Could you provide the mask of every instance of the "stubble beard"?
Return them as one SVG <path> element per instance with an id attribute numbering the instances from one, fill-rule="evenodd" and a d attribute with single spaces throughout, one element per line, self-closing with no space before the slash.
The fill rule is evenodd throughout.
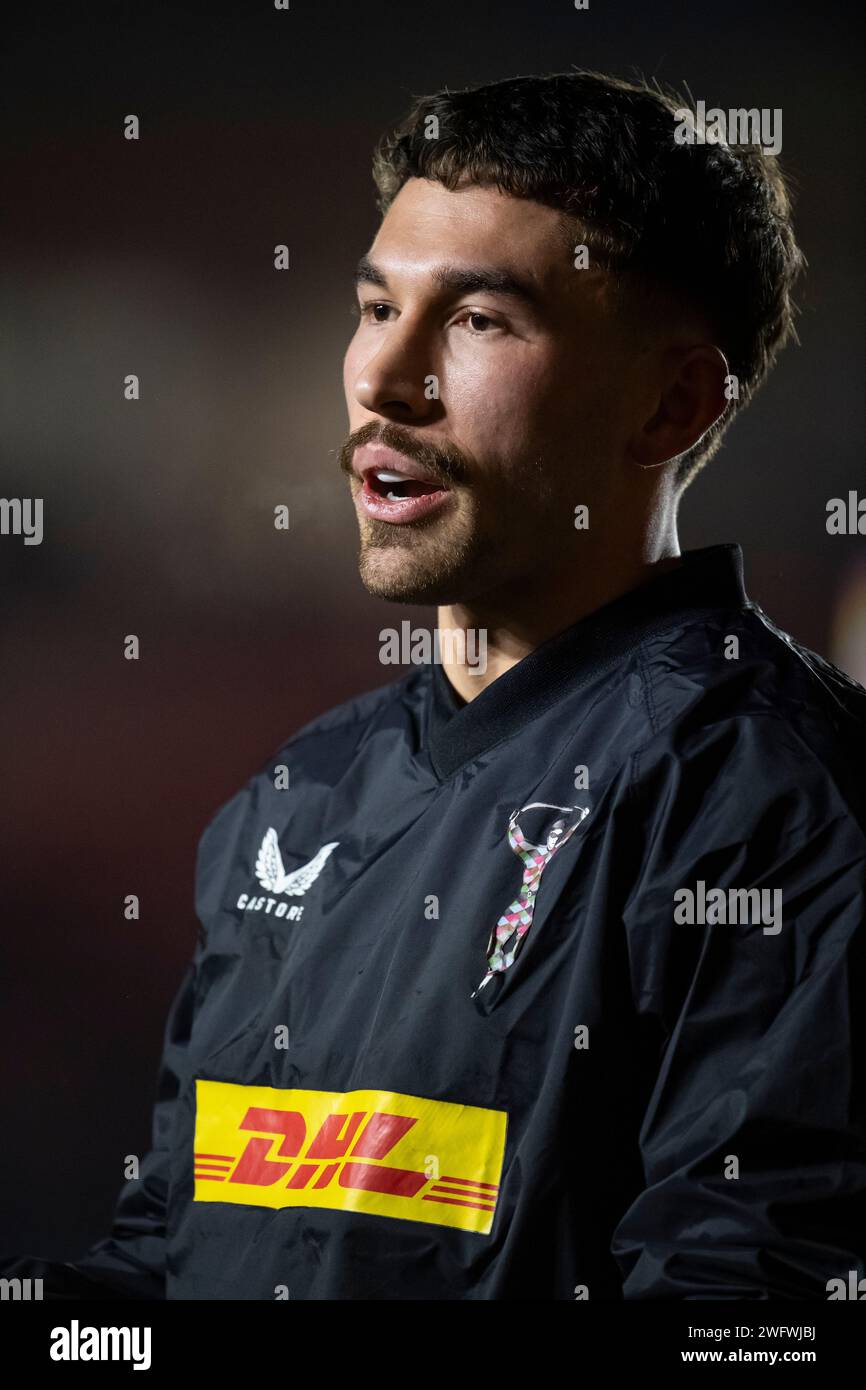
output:
<path id="1" fill-rule="evenodd" d="M 361 526 L 359 571 L 362 582 L 371 595 L 388 601 L 422 605 L 460 602 L 472 586 L 471 578 L 479 557 L 480 539 L 466 517 L 453 517 L 446 523 L 396 525 L 366 517 Z"/>
<path id="2" fill-rule="evenodd" d="M 549 557 L 549 546 L 561 524 L 558 511 L 551 513 L 553 491 L 543 485 L 533 493 L 520 487 L 513 488 L 506 511 L 494 515 L 489 502 L 425 523 L 395 525 L 368 517 L 362 518 L 359 569 L 362 582 L 370 595 L 390 601 L 410 604 L 443 606 L 469 603 L 514 581 Z"/>
<path id="3" fill-rule="evenodd" d="M 549 558 L 549 546 L 561 529 L 564 511 L 558 503 L 555 484 L 541 457 L 535 456 L 530 465 L 502 478 L 497 501 L 474 490 L 450 514 L 421 522 L 398 525 L 367 516 L 359 517 L 360 533 L 359 574 L 369 594 L 387 601 L 421 605 L 448 605 L 469 603 L 528 572 Z"/>

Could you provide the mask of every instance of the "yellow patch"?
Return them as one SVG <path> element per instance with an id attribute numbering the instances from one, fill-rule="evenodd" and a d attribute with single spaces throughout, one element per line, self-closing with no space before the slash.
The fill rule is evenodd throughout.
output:
<path id="1" fill-rule="evenodd" d="M 280 1089 L 196 1080 L 197 1106 L 195 1138 L 195 1200 L 280 1208 L 294 1206 L 340 1209 L 443 1225 L 487 1235 L 491 1229 L 501 1179 L 507 1120 L 506 1112 L 377 1090 L 342 1093 L 296 1089 Z"/>

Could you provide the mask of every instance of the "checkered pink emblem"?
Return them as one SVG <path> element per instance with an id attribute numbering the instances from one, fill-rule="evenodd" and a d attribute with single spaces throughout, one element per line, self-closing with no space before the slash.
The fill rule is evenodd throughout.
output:
<path id="1" fill-rule="evenodd" d="M 500 917 L 490 936 L 487 953 L 487 972 L 471 997 L 475 997 L 496 974 L 504 972 L 511 966 L 532 923 L 536 898 L 544 868 L 568 840 L 589 812 L 589 808 L 556 806 L 545 803 L 530 803 L 513 812 L 508 821 L 507 836 L 510 846 L 524 864 L 523 879 L 519 894 Z M 547 835 L 545 845 L 529 843 L 520 828 L 517 817 L 536 807 L 566 814 L 556 818 Z M 575 813 L 578 817 L 569 825 L 565 817 Z"/>

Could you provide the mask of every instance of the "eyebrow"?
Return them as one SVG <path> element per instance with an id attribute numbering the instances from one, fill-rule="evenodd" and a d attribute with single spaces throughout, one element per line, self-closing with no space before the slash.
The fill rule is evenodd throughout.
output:
<path id="1" fill-rule="evenodd" d="M 542 302 L 540 292 L 532 282 L 507 268 L 476 267 L 459 267 L 446 264 L 432 268 L 431 278 L 443 289 L 459 294 L 487 293 L 504 296 L 519 300 L 534 308 L 538 308 Z M 387 291 L 389 287 L 386 275 L 366 254 L 359 262 L 355 274 L 355 285 L 370 284 Z"/>

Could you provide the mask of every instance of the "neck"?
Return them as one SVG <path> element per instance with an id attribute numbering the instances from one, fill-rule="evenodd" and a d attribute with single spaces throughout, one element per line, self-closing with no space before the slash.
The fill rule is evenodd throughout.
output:
<path id="1" fill-rule="evenodd" d="M 663 535 L 647 536 L 637 550 L 602 549 L 588 545 L 582 550 L 579 564 L 546 568 L 544 572 L 523 577 L 469 602 L 439 606 L 437 623 L 441 634 L 446 629 L 458 637 L 441 643 L 442 664 L 449 681 L 461 697 L 468 702 L 545 641 L 619 597 L 682 563 L 675 523 Z"/>

